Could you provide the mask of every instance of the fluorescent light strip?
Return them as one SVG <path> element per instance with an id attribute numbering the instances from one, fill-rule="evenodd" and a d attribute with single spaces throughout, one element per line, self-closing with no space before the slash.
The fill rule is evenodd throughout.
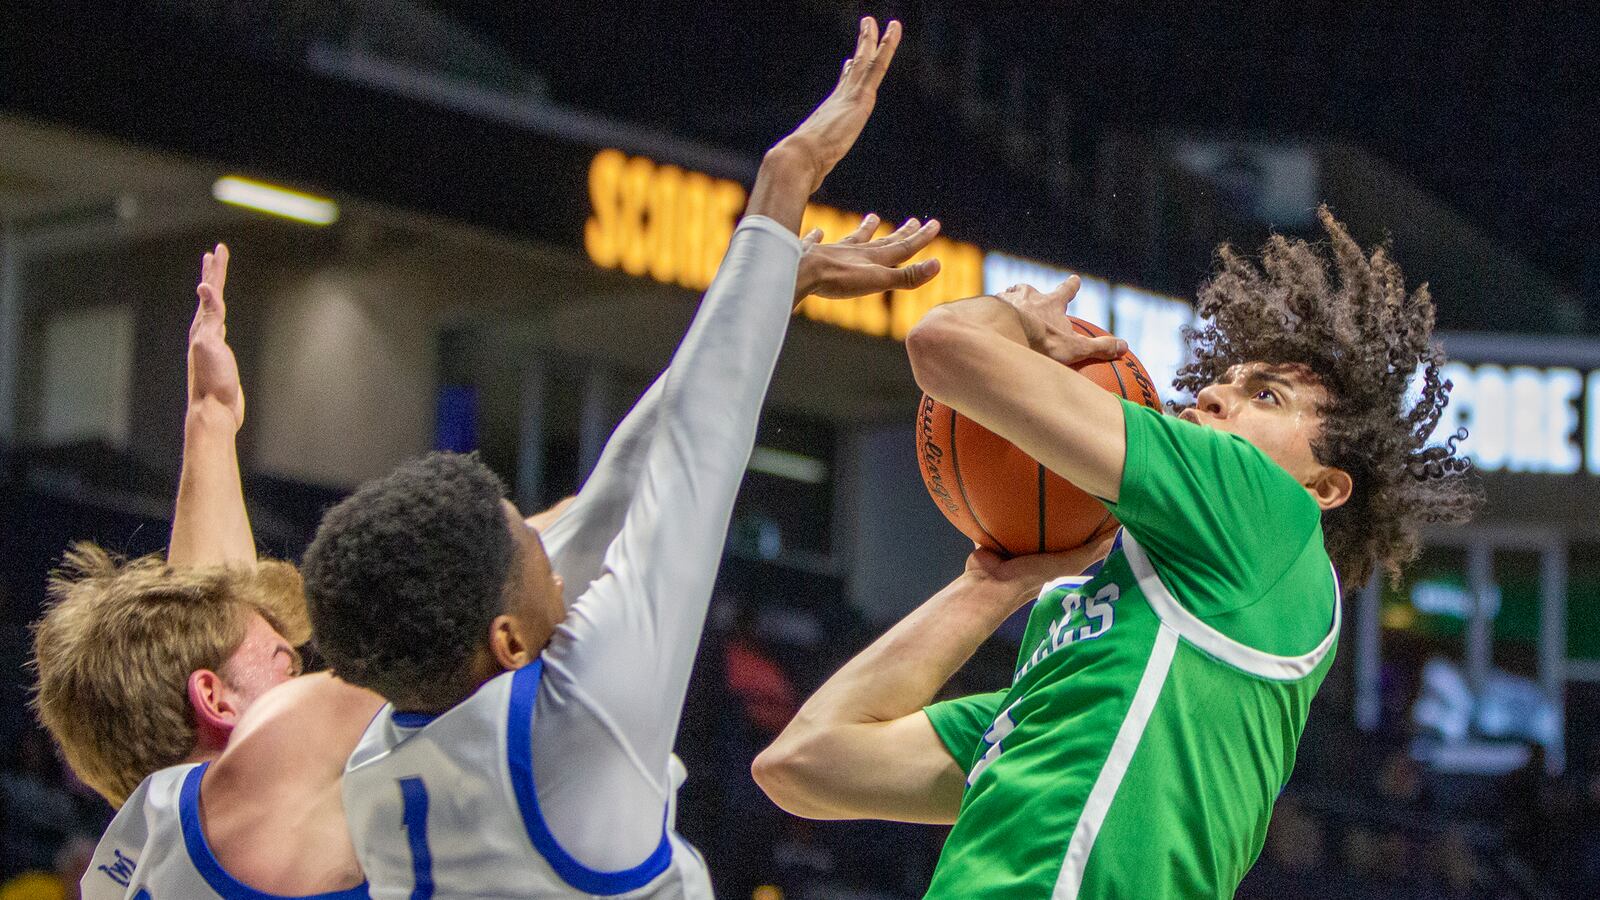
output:
<path id="1" fill-rule="evenodd" d="M 213 185 L 212 194 L 217 201 L 309 224 L 324 226 L 337 221 L 339 214 L 337 203 L 332 200 L 237 176 L 230 175 L 219 178 Z"/>
<path id="2" fill-rule="evenodd" d="M 811 484 L 819 484 L 826 480 L 829 466 L 823 461 L 796 453 L 758 445 L 753 449 L 748 468 L 752 471 Z"/>

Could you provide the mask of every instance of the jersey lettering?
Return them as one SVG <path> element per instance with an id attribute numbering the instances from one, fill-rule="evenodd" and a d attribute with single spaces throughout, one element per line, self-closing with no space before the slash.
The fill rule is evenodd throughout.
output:
<path id="1" fill-rule="evenodd" d="M 98 866 L 97 869 L 102 872 L 120 886 L 127 887 L 130 881 L 137 863 L 122 853 L 121 849 L 113 849 L 114 860 L 110 863 Z"/>
<path id="2" fill-rule="evenodd" d="M 1102 586 L 1092 597 L 1075 590 L 1068 591 L 1060 599 L 1062 614 L 1048 623 L 1046 632 L 1035 649 L 1015 675 L 1014 682 L 1019 681 L 1032 669 L 1053 653 L 1070 644 L 1100 638 L 1112 628 L 1115 619 L 1113 603 L 1120 598 L 1120 587 L 1113 582 Z"/>

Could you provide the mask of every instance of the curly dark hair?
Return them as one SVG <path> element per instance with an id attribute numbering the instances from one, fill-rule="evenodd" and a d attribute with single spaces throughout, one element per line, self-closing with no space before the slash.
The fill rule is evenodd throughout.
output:
<path id="1" fill-rule="evenodd" d="M 1408 294 L 1401 271 L 1384 244 L 1367 255 L 1324 205 L 1317 211 L 1330 243 L 1320 246 L 1274 234 L 1256 261 L 1225 244 L 1218 249 L 1216 268 L 1199 292 L 1198 309 L 1204 326 L 1185 330 L 1194 361 L 1180 369 L 1174 387 L 1191 394 L 1220 379 L 1231 366 L 1251 361 L 1305 366 L 1328 393 L 1321 433 L 1311 446 L 1320 463 L 1345 470 L 1354 483 L 1347 503 L 1322 515 L 1326 547 L 1347 589 L 1359 588 L 1380 567 L 1393 579 L 1418 553 L 1418 531 L 1421 523 L 1459 523 L 1468 520 L 1482 503 L 1481 487 L 1469 461 L 1456 453 L 1467 432 L 1461 428 L 1441 445 L 1427 444 L 1448 401 L 1451 383 L 1440 378 L 1443 350 L 1432 338 L 1435 309 L 1426 283 Z M 1408 390 L 1420 366 L 1420 396 L 1408 404 Z"/>
<path id="2" fill-rule="evenodd" d="M 368 482 L 325 514 L 301 566 L 316 644 L 336 674 L 348 682 L 371 689 L 404 710 L 434 711 L 450 706 L 474 690 L 471 666 L 475 654 L 486 645 L 493 618 L 504 611 L 504 596 L 514 572 L 515 543 L 502 512 L 503 482 L 474 455 L 434 453 L 402 465 L 389 474 Z"/>

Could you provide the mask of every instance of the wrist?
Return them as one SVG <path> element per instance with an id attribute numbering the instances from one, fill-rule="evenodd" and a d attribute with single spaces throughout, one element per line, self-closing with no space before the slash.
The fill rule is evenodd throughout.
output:
<path id="1" fill-rule="evenodd" d="M 822 181 L 823 168 L 812 151 L 800 140 L 792 136 L 780 141 L 765 153 L 758 174 L 758 181 L 764 174 L 783 182 L 803 185 L 808 197 Z"/>
<path id="2" fill-rule="evenodd" d="M 226 433 L 230 435 L 236 434 L 240 426 L 234 411 L 215 399 L 208 396 L 189 400 L 186 412 L 186 430 L 197 430 Z"/>
<path id="3" fill-rule="evenodd" d="M 968 571 L 959 576 L 952 585 L 955 596 L 960 602 L 973 608 L 976 612 L 997 617 L 1000 621 L 1009 616 L 1032 596 L 1032 592 L 1021 588 L 1014 584 L 998 580 L 980 572 Z"/>
<path id="4" fill-rule="evenodd" d="M 797 272 L 794 300 L 796 307 L 814 292 L 822 281 L 819 269 L 821 260 L 810 252 L 802 253 Z"/>

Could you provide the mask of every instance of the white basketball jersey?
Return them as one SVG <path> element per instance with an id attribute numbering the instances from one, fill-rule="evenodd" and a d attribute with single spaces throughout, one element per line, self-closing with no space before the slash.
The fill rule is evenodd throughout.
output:
<path id="1" fill-rule="evenodd" d="M 150 775 L 125 803 L 103 835 L 81 884 L 83 900 L 281 900 L 241 883 L 228 874 L 213 855 L 202 829 L 200 813 L 200 782 L 209 763 L 173 766 Z M 365 885 L 345 891 L 317 894 L 302 900 L 364 900 L 368 895 Z"/>
<path id="2" fill-rule="evenodd" d="M 388 706 L 374 719 L 351 758 L 343 780 L 344 805 L 360 863 L 367 874 L 373 897 L 421 900 L 428 898 L 566 898 L 597 895 L 639 900 L 713 900 L 704 858 L 675 832 L 673 804 L 666 808 L 660 844 L 651 856 L 627 871 L 593 871 L 567 853 L 552 835 L 541 812 L 534 778 L 532 728 L 543 670 L 543 660 L 489 681 L 468 699 L 436 717 L 398 713 Z M 681 764 L 674 759 L 673 792 L 684 776 Z"/>

